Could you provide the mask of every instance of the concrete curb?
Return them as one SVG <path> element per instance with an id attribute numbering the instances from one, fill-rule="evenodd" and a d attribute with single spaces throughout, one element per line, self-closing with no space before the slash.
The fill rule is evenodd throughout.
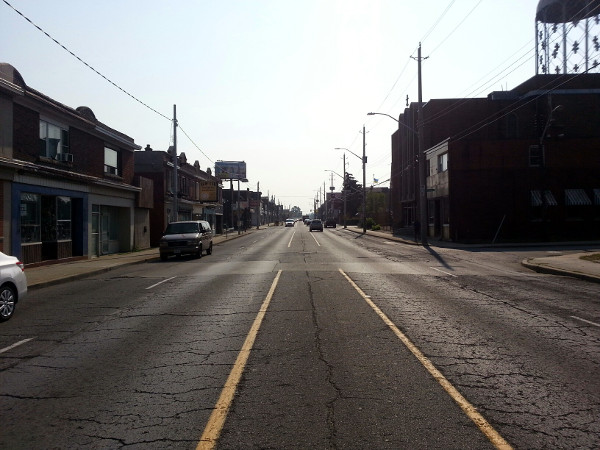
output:
<path id="1" fill-rule="evenodd" d="M 123 254 L 121 258 L 118 257 L 104 260 L 101 258 L 94 262 L 105 265 L 98 267 L 91 267 L 75 274 L 69 275 L 58 275 L 53 278 L 28 284 L 28 291 L 32 291 L 42 288 L 78 280 L 110 271 L 114 269 L 131 265 L 152 262 L 160 260 L 158 248 L 146 250 L 149 254 L 137 257 L 135 253 L 129 253 Z M 232 233 L 227 236 L 220 235 L 214 238 L 213 245 L 217 246 L 222 243 L 229 241 L 258 230 L 253 229 L 239 235 Z M 90 264 L 89 260 L 83 260 L 79 263 L 83 265 Z M 77 264 L 77 262 L 69 263 L 70 264 Z M 129 258 L 133 260 L 125 260 Z M 34 268 L 29 270 L 36 270 Z"/>
<path id="2" fill-rule="evenodd" d="M 600 283 L 600 277 L 593 275 L 576 271 L 563 269 L 543 264 L 535 263 L 530 260 L 524 260 L 520 263 L 525 267 L 536 272 L 541 273 L 564 276 L 567 276 L 584 280 L 593 282 Z"/>

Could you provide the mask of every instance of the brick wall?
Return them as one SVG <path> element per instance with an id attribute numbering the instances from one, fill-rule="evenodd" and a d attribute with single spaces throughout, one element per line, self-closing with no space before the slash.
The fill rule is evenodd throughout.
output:
<path id="1" fill-rule="evenodd" d="M 102 177 L 104 172 L 104 142 L 99 138 L 92 136 L 77 128 L 71 127 L 69 131 L 70 135 L 70 150 L 73 155 L 73 170 L 77 172 L 97 177 Z"/>
<path id="2" fill-rule="evenodd" d="M 128 184 L 133 184 L 134 170 L 134 158 L 133 151 L 121 150 L 122 177 L 124 182 Z"/>
<path id="3" fill-rule="evenodd" d="M 0 206 L 0 251 L 4 253 L 4 208 Z M 4 186 L 2 182 L 0 182 L 0 199 L 4 199 Z"/>
<path id="4" fill-rule="evenodd" d="M 33 162 L 35 162 L 39 154 L 39 114 L 36 112 L 21 105 L 14 104 L 14 123 L 13 146 L 13 158 Z"/>

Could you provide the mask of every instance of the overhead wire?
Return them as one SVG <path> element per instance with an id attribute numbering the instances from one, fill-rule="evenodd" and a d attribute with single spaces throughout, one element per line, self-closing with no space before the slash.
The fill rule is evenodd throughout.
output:
<path id="1" fill-rule="evenodd" d="M 172 122 L 172 119 L 147 104 L 120 86 L 84 60 L 51 35 L 41 27 L 35 23 L 20 11 L 16 9 L 13 5 L 6 0 L 1 0 L 16 13 L 50 39 L 68 53 L 95 73 L 122 92 L 134 100 L 159 116 Z M 179 126 L 181 130 L 191 143 L 212 163 L 215 162 L 203 151 L 200 148 L 183 129 Z M 171 140 L 174 138 L 171 134 Z"/>
<path id="2" fill-rule="evenodd" d="M 552 87 L 552 82 L 543 85 L 539 90 L 545 93 L 534 96 L 523 104 L 523 100 L 517 100 L 501 110 L 486 118 L 455 134 L 452 138 L 454 141 L 458 140 L 462 140 L 494 122 L 508 116 L 515 111 L 532 102 L 536 101 L 541 97 L 558 89 L 568 82 L 566 79 L 564 82 Z M 519 64 L 509 72 L 505 76 L 513 72 L 528 61 L 519 62 L 528 56 L 534 51 L 530 50 L 520 56 L 506 68 L 496 75 L 488 82 L 477 89 L 482 89 L 516 64 Z M 439 113 L 434 117 L 439 118 L 451 113 L 457 106 L 454 105 Z M 390 179 L 383 182 L 388 181 L 399 174 L 403 169 L 399 171 L 391 174 Z M 532 41 L 530 41 L 514 53 L 513 56 L 521 51 L 527 45 Z M 594 67 L 573 76 L 576 77 L 588 72 Z M 481 0 L 471 11 L 468 15 L 483 1 Z M 470 99 L 463 99 L 462 103 L 466 102 Z M 573 54 L 575 50 L 571 50 L 569 55 Z M 425 123 L 431 123 L 430 119 Z M 573 23 L 569 27 L 574 27 Z M 558 35 L 555 39 L 559 39 Z M 500 117 L 497 113 L 501 113 Z M 451 34 L 456 30 L 453 30 Z"/>

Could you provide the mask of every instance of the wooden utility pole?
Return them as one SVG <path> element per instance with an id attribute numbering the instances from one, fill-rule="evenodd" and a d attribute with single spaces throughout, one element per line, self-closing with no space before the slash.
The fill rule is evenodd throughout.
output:
<path id="1" fill-rule="evenodd" d="M 343 195 L 343 224 L 344 228 L 347 228 L 346 219 L 346 201 L 347 197 L 346 186 L 346 165 L 345 152 L 343 155 L 343 185 L 342 189 Z"/>
<path id="2" fill-rule="evenodd" d="M 362 216 L 363 234 L 366 234 L 366 165 L 367 159 L 366 154 L 366 136 L 365 127 L 363 124 L 363 129 L 362 133 L 363 135 L 363 153 L 362 158 L 363 180 L 362 205 Z"/>
<path id="3" fill-rule="evenodd" d="M 173 191 L 174 207 L 173 222 L 178 220 L 178 173 L 177 148 L 177 129 L 176 108 L 176 104 L 173 107 L 173 160 L 174 170 Z"/>
<path id="4" fill-rule="evenodd" d="M 420 188 L 419 197 L 420 219 L 420 236 L 422 245 L 428 245 L 428 225 L 427 202 L 427 198 L 426 181 L 427 177 L 426 168 L 426 159 L 424 147 L 424 140 L 423 131 L 424 125 L 423 121 L 422 100 L 422 78 L 421 65 L 422 59 L 426 59 L 421 57 L 421 43 L 419 43 L 417 60 L 418 62 L 418 130 L 419 164 L 418 168 L 419 172 L 419 182 Z"/>

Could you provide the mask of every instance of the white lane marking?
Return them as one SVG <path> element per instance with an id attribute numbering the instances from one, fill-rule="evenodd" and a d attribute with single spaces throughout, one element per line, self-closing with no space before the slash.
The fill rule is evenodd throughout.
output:
<path id="1" fill-rule="evenodd" d="M 442 273 L 453 277 L 457 277 L 458 276 L 451 273 L 446 272 L 434 267 L 429 267 L 432 269 L 438 271 Z"/>
<path id="2" fill-rule="evenodd" d="M 296 232 L 295 230 L 292 235 L 288 244 L 288 248 L 290 247 L 293 239 Z"/>
<path id="3" fill-rule="evenodd" d="M 569 316 L 572 318 L 586 323 L 597 327 L 600 327 L 600 324 L 575 316 Z"/>
<path id="4" fill-rule="evenodd" d="M 313 238 L 317 244 L 319 247 L 320 245 L 319 243 L 312 232 L 310 234 Z"/>
<path id="5" fill-rule="evenodd" d="M 35 338 L 30 338 L 22 340 L 5 348 L 1 349 L 0 350 L 0 354 L 8 351 L 19 346 L 28 342 L 36 338 L 34 337 Z"/>
<path id="6" fill-rule="evenodd" d="M 177 277 L 174 276 L 169 278 L 152 285 L 144 289 L 147 289 L 145 290 L 151 289 L 161 284 L 171 280 Z"/>
<path id="7" fill-rule="evenodd" d="M 450 382 L 417 347 L 389 318 L 371 299 L 342 269 L 338 269 L 342 275 L 354 288 L 358 293 L 399 339 L 459 406 L 463 411 L 475 424 L 497 449 L 508 450 L 512 450 L 512 447 L 508 443 L 477 410 Z"/>

